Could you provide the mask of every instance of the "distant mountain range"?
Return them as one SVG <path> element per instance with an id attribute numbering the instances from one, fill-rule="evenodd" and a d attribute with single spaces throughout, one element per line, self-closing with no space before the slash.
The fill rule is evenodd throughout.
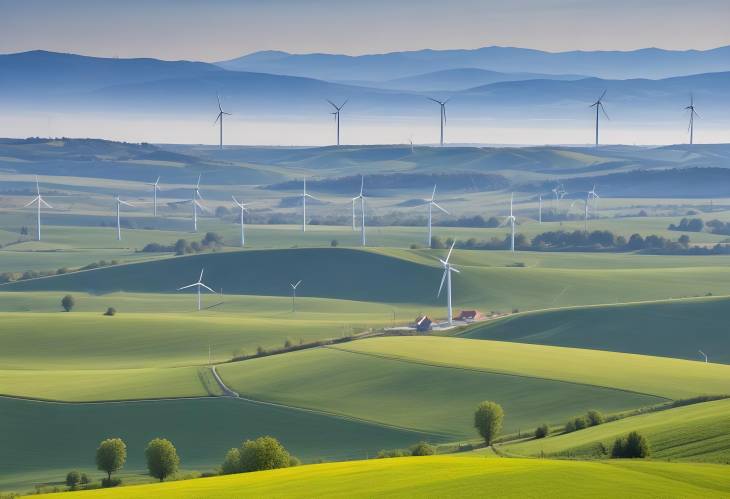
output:
<path id="1" fill-rule="evenodd" d="M 616 51 L 576 51 L 553 53 L 530 49 L 492 46 L 471 50 L 424 50 L 371 55 L 353 56 L 330 54 L 293 54 L 277 51 L 258 52 L 231 60 L 219 62 L 219 66 L 229 70 L 263 72 L 308 77 L 332 81 L 384 81 L 451 69 L 473 68 L 508 73 L 576 74 L 612 79 L 639 78 L 658 78 L 712 72 L 730 71 L 730 46 L 702 51 L 693 50 L 675 51 L 650 48 L 624 52 Z"/>

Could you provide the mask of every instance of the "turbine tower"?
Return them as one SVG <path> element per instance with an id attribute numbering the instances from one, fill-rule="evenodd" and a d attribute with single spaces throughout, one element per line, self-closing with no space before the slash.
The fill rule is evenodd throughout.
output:
<path id="1" fill-rule="evenodd" d="M 297 281 L 299 282 L 294 283 L 290 283 L 290 287 L 292 288 L 292 313 L 295 313 L 296 309 L 295 307 L 296 291 L 297 287 L 301 284 L 302 280 Z"/>
<path id="2" fill-rule="evenodd" d="M 226 112 L 222 110 L 219 94 L 216 93 L 219 110 L 219 112 L 215 121 L 214 120 L 214 125 L 220 121 L 220 132 L 219 145 L 219 149 L 223 150 L 223 115 L 231 115 L 231 113 Z"/>
<path id="3" fill-rule="evenodd" d="M 428 227 L 427 244 L 429 248 L 431 248 L 432 242 L 432 212 L 433 206 L 440 210 L 446 214 L 449 214 L 449 212 L 436 203 L 435 200 L 436 184 L 434 186 L 431 198 L 425 200 L 428 205 Z"/>
<path id="4" fill-rule="evenodd" d="M 689 145 L 693 145 L 694 118 L 695 116 L 699 117 L 699 115 L 696 111 L 693 101 L 693 94 L 690 97 L 690 105 L 685 108 L 685 110 L 689 110 L 690 115 L 689 120 L 688 130 L 690 135 L 689 136 Z"/>
<path id="5" fill-rule="evenodd" d="M 199 190 L 201 176 L 199 175 L 197 183 L 193 191 L 191 200 L 193 219 L 193 228 L 194 232 L 197 232 L 198 209 L 202 210 L 206 209 L 204 207 L 198 200 L 204 200 Z"/>
<path id="6" fill-rule="evenodd" d="M 540 194 L 539 197 L 539 224 L 543 223 L 542 222 L 542 194 Z"/>
<path id="7" fill-rule="evenodd" d="M 117 229 L 117 240 L 121 242 L 121 232 L 120 213 L 120 209 L 121 205 L 129 206 L 130 207 L 134 207 L 134 205 L 128 202 L 124 201 L 117 195 L 116 198 L 116 207 Z"/>
<path id="8" fill-rule="evenodd" d="M 336 126 L 336 142 L 337 146 L 340 146 L 340 116 L 342 108 L 346 105 L 349 99 L 346 99 L 339 107 L 330 100 L 328 98 L 327 101 L 335 110 L 335 111 L 331 113 L 334 117 Z"/>
<path id="9" fill-rule="evenodd" d="M 703 358 L 705 363 L 708 363 L 708 357 L 702 350 L 698 350 L 698 351 Z"/>
<path id="10" fill-rule="evenodd" d="M 307 193 L 306 186 L 306 178 L 304 176 L 303 181 L 302 204 L 302 232 L 306 232 L 306 221 L 307 223 L 306 214 L 306 203 L 308 197 L 314 200 L 318 200 L 319 199 Z"/>
<path id="11" fill-rule="evenodd" d="M 366 246 L 365 221 L 365 207 L 364 184 L 364 176 L 361 175 L 361 187 L 359 195 L 351 199 L 355 203 L 359 198 L 361 206 L 361 244 L 363 247 Z"/>
<path id="12" fill-rule="evenodd" d="M 588 107 L 596 107 L 595 132 L 595 146 L 598 147 L 599 145 L 599 111 L 603 113 L 606 119 L 610 119 L 605 110 L 603 103 L 603 99 L 606 94 L 607 90 L 604 90 L 598 100 Z"/>
<path id="13" fill-rule="evenodd" d="M 244 227 L 245 229 L 244 220 L 244 212 L 248 212 L 247 205 L 246 203 L 240 203 L 233 195 L 232 198 L 235 204 L 240 210 L 240 216 L 241 238 L 241 247 L 244 247 L 245 243 L 245 234 Z"/>
<path id="14" fill-rule="evenodd" d="M 157 194 L 160 189 L 159 185 L 160 177 L 158 176 L 156 180 L 153 184 L 151 184 L 153 188 L 153 203 L 154 217 L 157 217 Z"/>
<path id="15" fill-rule="evenodd" d="M 507 222 L 511 225 L 511 241 L 510 248 L 513 253 L 515 250 L 515 236 L 516 218 L 513 214 L 513 192 L 510 199 L 510 214 L 507 218 Z"/>
<path id="16" fill-rule="evenodd" d="M 24 206 L 25 207 L 31 206 L 32 204 L 37 203 L 37 240 L 40 241 L 41 239 L 41 205 L 45 206 L 52 209 L 53 207 L 44 200 L 41 195 L 39 189 L 39 184 L 37 176 L 35 176 L 36 186 L 36 192 L 37 194 L 35 198 Z"/>
<path id="17" fill-rule="evenodd" d="M 201 269 L 201 272 L 198 281 L 192 284 L 178 288 L 178 291 L 187 289 L 193 287 L 197 287 L 197 310 L 200 311 L 201 309 L 201 288 L 204 288 L 215 294 L 216 292 L 212 289 L 203 283 L 202 280 L 204 269 Z"/>
<path id="18" fill-rule="evenodd" d="M 446 104 L 451 99 L 448 99 L 441 101 L 429 97 L 428 99 L 440 105 L 440 146 L 444 146 L 444 128 L 446 120 Z"/>
<path id="19" fill-rule="evenodd" d="M 451 273 L 452 272 L 460 273 L 460 271 L 452 265 L 449 261 L 451 255 L 455 244 L 455 240 L 452 244 L 445 260 L 439 259 L 444 269 L 444 271 L 437 295 L 439 297 L 446 281 L 447 293 L 448 324 L 453 326 L 452 296 Z"/>

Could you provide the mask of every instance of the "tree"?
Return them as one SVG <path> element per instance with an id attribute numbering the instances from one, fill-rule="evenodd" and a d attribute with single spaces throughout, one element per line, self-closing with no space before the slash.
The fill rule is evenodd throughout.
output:
<path id="1" fill-rule="evenodd" d="M 111 474 L 121 469 L 124 465 L 126 461 L 126 445 L 121 438 L 111 438 L 101 442 L 96 452 L 96 463 L 99 470 L 107 472 L 108 476 L 108 483 L 111 483 Z"/>
<path id="2" fill-rule="evenodd" d="M 279 441 L 273 437 L 269 436 L 264 436 L 252 441 L 248 440 L 243 443 L 240 453 L 241 468 L 243 472 L 264 470 L 288 467 L 290 462 L 290 455 Z"/>
<path id="3" fill-rule="evenodd" d="M 436 451 L 434 446 L 426 442 L 420 442 L 412 447 L 411 448 L 411 456 L 427 456 L 434 455 Z"/>
<path id="4" fill-rule="evenodd" d="M 339 243 L 338 244 L 338 240 L 334 239 L 333 239 L 330 244 L 331 247 L 337 247 Z"/>
<path id="5" fill-rule="evenodd" d="M 73 296 L 69 294 L 64 296 L 61 301 L 62 306 L 66 312 L 70 312 L 73 308 L 75 305 L 75 300 Z"/>
<path id="6" fill-rule="evenodd" d="M 81 474 L 77 471 L 71 471 L 67 474 L 65 482 L 67 486 L 73 490 L 79 484 L 81 480 Z"/>
<path id="7" fill-rule="evenodd" d="M 486 445 L 491 445 L 494 440 L 501 430 L 504 414 L 502 407 L 497 403 L 490 401 L 483 401 L 478 407 L 474 417 L 474 425 L 478 432 L 484 438 Z"/>
<path id="8" fill-rule="evenodd" d="M 642 435 L 636 431 L 632 431 L 625 437 L 620 437 L 615 440 L 612 448 L 611 457 L 614 458 L 647 458 L 650 454 L 650 448 L 647 439 Z"/>
<path id="9" fill-rule="evenodd" d="M 159 479 L 161 483 L 167 477 L 177 472 L 179 466 L 180 460 L 174 445 L 167 439 L 156 438 L 149 442 L 145 451 L 145 456 L 147 461 L 147 465 L 150 475 Z"/>
<path id="10" fill-rule="evenodd" d="M 86 473 L 81 473 L 80 478 L 80 484 L 83 485 L 87 485 L 90 483 L 90 479 L 88 477 Z"/>
<path id="11" fill-rule="evenodd" d="M 538 426 L 535 431 L 535 438 L 538 439 L 545 438 L 549 433 L 549 428 L 547 424 L 543 424 L 539 426 Z"/>
<path id="12" fill-rule="evenodd" d="M 103 315 L 108 316 L 114 316 L 116 313 L 116 309 L 113 307 L 108 307 L 108 309 L 106 311 Z"/>
<path id="13" fill-rule="evenodd" d="M 587 412 L 586 417 L 589 426 L 596 426 L 601 424 L 604 422 L 604 418 L 603 414 L 596 410 L 591 410 Z"/>
<path id="14" fill-rule="evenodd" d="M 239 448 L 232 448 L 227 452 L 223 463 L 221 467 L 221 474 L 230 474 L 239 473 L 243 471 L 241 468 L 241 456 Z"/>

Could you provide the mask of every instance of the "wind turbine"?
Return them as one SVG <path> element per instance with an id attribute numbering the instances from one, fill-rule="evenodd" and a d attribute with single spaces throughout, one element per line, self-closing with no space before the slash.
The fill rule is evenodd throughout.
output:
<path id="1" fill-rule="evenodd" d="M 200 311 L 201 309 L 201 288 L 204 288 L 215 294 L 216 292 L 202 282 L 203 275 L 204 269 L 201 269 L 201 272 L 198 281 L 192 284 L 178 288 L 178 291 L 186 289 L 193 287 L 197 287 L 197 310 Z"/>
<path id="2" fill-rule="evenodd" d="M 540 194 L 539 197 L 539 224 L 543 223 L 542 222 L 542 194 Z"/>
<path id="3" fill-rule="evenodd" d="M 334 116 L 336 127 L 337 146 L 340 146 L 340 114 L 342 109 L 347 103 L 349 99 L 346 99 L 339 107 L 330 100 L 328 98 L 327 100 L 335 110 L 335 111 L 331 113 Z"/>
<path id="4" fill-rule="evenodd" d="M 513 192 L 510 199 L 510 215 L 508 216 L 506 221 L 510 224 L 511 228 L 511 242 L 510 247 L 512 252 L 516 251 L 515 250 L 515 238 L 516 218 L 513 214 Z"/>
<path id="5" fill-rule="evenodd" d="M 361 175 L 361 187 L 359 195 L 353 198 L 352 197 L 353 205 L 359 198 L 361 206 L 361 245 L 366 246 L 365 221 L 365 207 L 364 184 L 364 176 Z"/>
<path id="6" fill-rule="evenodd" d="M 436 184 L 434 186 L 431 198 L 425 200 L 428 205 L 428 230 L 427 243 L 430 249 L 432 242 L 432 212 L 433 206 L 440 210 L 446 214 L 449 214 L 449 212 L 436 203 L 435 200 Z"/>
<path id="7" fill-rule="evenodd" d="M 595 139 L 595 146 L 598 147 L 599 143 L 599 111 L 602 111 L 606 118 L 606 119 L 610 119 L 605 110 L 602 100 L 606 94 L 607 90 L 605 90 L 601 95 L 598 100 L 588 107 L 595 107 L 596 109 Z"/>
<path id="8" fill-rule="evenodd" d="M 319 199 L 307 193 L 306 186 L 306 178 L 304 176 L 303 181 L 302 203 L 302 232 L 306 232 L 306 201 L 308 197 L 314 200 L 318 200 Z"/>
<path id="9" fill-rule="evenodd" d="M 120 209 L 121 205 L 129 206 L 130 207 L 134 207 L 134 205 L 130 203 L 123 200 L 117 195 L 116 198 L 116 207 L 117 229 L 117 240 L 121 242 L 121 232 L 120 213 Z"/>
<path id="10" fill-rule="evenodd" d="M 157 217 L 157 194 L 160 189 L 159 185 L 160 177 L 158 176 L 156 180 L 153 184 L 151 184 L 153 188 L 153 202 L 154 216 Z"/>
<path id="11" fill-rule="evenodd" d="M 297 287 L 301 284 L 302 280 L 297 281 L 299 282 L 294 283 L 290 283 L 290 287 L 292 288 L 292 312 L 293 314 L 296 310 L 295 306 L 296 292 Z"/>
<path id="12" fill-rule="evenodd" d="M 445 281 L 447 286 L 447 297 L 448 319 L 448 324 L 453 326 L 452 296 L 451 273 L 452 272 L 460 273 L 460 271 L 452 265 L 449 261 L 451 255 L 455 244 L 454 240 L 445 260 L 439 259 L 444 269 L 444 271 L 437 295 L 440 296 Z"/>
<path id="13" fill-rule="evenodd" d="M 37 240 L 40 241 L 41 239 L 41 205 L 45 206 L 52 209 L 53 207 L 44 200 L 40 194 L 38 178 L 35 176 L 37 196 L 23 207 L 27 207 L 33 205 L 31 204 L 37 203 Z"/>
<path id="14" fill-rule="evenodd" d="M 216 93 L 219 110 L 219 112 L 215 121 L 214 120 L 214 125 L 220 121 L 220 134 L 219 149 L 223 150 L 223 115 L 231 115 L 231 113 L 226 112 L 222 110 L 220 99 L 218 93 Z"/>
<path id="15" fill-rule="evenodd" d="M 593 209 L 596 216 L 598 216 L 598 199 L 600 199 L 600 197 L 596 192 L 596 188 L 595 184 L 594 184 L 588 194 L 589 199 L 593 201 Z"/>
<path id="16" fill-rule="evenodd" d="M 562 185 L 558 184 L 555 188 L 552 189 L 552 193 L 554 194 L 555 198 L 555 214 L 557 215 L 559 211 L 560 201 L 567 194 L 565 190 L 563 189 Z"/>
<path id="17" fill-rule="evenodd" d="M 700 355 L 704 357 L 705 364 L 706 363 L 708 363 L 708 356 L 701 350 L 699 350 Z"/>
<path id="18" fill-rule="evenodd" d="M 440 105 L 440 146 L 444 146 L 444 128 L 446 120 L 446 104 L 451 99 L 447 99 L 442 101 L 428 97 L 428 99 Z"/>
<path id="19" fill-rule="evenodd" d="M 690 135 L 690 140 L 689 144 L 692 145 L 693 143 L 693 132 L 694 118 L 695 116 L 700 117 L 698 113 L 696 112 L 695 107 L 693 101 L 693 95 L 691 95 L 691 100 L 689 106 L 685 107 L 685 110 L 689 110 L 690 114 L 688 130 Z"/>
<path id="20" fill-rule="evenodd" d="M 193 218 L 193 226 L 194 232 L 198 232 L 197 231 L 198 208 L 204 211 L 205 207 L 197 200 L 204 200 L 199 190 L 201 176 L 199 175 L 197 183 L 193 190 L 192 197 L 190 201 L 192 206 Z"/>
<path id="21" fill-rule="evenodd" d="M 240 210 L 240 216 L 241 238 L 241 244 L 242 248 L 245 244 L 244 219 L 244 212 L 248 212 L 247 205 L 246 203 L 240 203 L 233 195 L 232 198 L 235 204 Z"/>

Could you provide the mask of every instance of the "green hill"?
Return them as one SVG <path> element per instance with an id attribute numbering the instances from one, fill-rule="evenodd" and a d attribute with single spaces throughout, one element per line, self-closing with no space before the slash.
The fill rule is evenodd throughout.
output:
<path id="1" fill-rule="evenodd" d="M 697 360 L 701 358 L 698 349 L 706 352 L 712 362 L 730 363 L 730 337 L 726 328 L 730 315 L 730 298 L 711 298 L 622 305 L 613 305 L 532 312 L 478 325 L 460 335 L 467 338 L 485 339 L 580 348 L 586 348 Z"/>
<path id="2" fill-rule="evenodd" d="M 588 462 L 512 459 L 485 459 L 445 456 L 432 456 L 325 464 L 143 486 L 70 493 L 70 498 L 120 498 L 125 497 L 190 499 L 204 497 L 211 499 L 246 497 L 473 497 L 491 496 L 520 499 L 530 497 L 553 498 L 577 497 L 614 498 L 617 494 L 629 497 L 726 497 L 730 492 L 730 477 L 725 466 L 650 462 Z"/>
<path id="3" fill-rule="evenodd" d="M 571 433 L 504 446 L 507 452 L 514 455 L 535 456 L 544 454 L 548 456 L 595 457 L 600 443 L 609 449 L 616 438 L 635 430 L 640 432 L 649 440 L 653 459 L 662 459 L 715 462 L 730 464 L 730 399 L 715 401 L 691 405 L 663 411 L 634 416 Z"/>

